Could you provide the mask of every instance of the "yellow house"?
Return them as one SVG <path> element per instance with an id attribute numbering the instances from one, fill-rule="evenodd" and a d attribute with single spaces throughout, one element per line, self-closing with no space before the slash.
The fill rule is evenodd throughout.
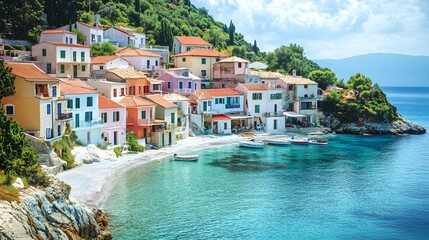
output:
<path id="1" fill-rule="evenodd" d="M 6 115 L 11 117 L 19 123 L 23 127 L 24 131 L 34 136 L 50 141 L 55 140 L 60 137 L 65 128 L 66 122 L 72 120 L 72 113 L 66 108 L 67 104 L 67 99 L 60 96 L 59 79 L 55 78 L 44 73 L 42 70 L 32 63 L 23 63 L 7 62 L 6 67 L 11 68 L 11 72 L 15 77 L 14 85 L 15 87 L 15 95 L 3 98 L 1 101 L 4 105 Z"/>
<path id="2" fill-rule="evenodd" d="M 198 49 L 196 48 L 186 52 L 174 55 L 174 63 L 177 68 L 189 68 L 192 73 L 202 79 L 202 84 L 208 84 L 209 80 L 213 79 L 213 64 L 227 57 L 219 52 L 214 50 L 208 49 Z"/>

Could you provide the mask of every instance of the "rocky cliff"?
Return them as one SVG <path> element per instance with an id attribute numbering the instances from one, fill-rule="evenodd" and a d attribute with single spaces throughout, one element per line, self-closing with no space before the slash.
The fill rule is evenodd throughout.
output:
<path id="1" fill-rule="evenodd" d="M 374 135 L 389 134 L 393 135 L 402 134 L 422 134 L 426 133 L 426 129 L 421 126 L 411 122 L 403 118 L 400 119 L 391 123 L 374 123 L 370 122 L 364 123 L 342 123 L 336 118 L 331 116 L 325 118 L 325 124 L 330 127 L 332 131 L 337 133 L 356 134 L 376 134 Z"/>
<path id="2" fill-rule="evenodd" d="M 0 239 L 111 239 L 111 234 L 109 228 L 107 215 L 99 209 L 92 209 L 78 202 L 74 202 L 69 199 L 70 187 L 55 179 L 52 179 L 53 183 L 51 186 L 44 189 L 40 189 L 32 187 L 20 190 L 20 203 L 12 202 L 0 201 Z"/>

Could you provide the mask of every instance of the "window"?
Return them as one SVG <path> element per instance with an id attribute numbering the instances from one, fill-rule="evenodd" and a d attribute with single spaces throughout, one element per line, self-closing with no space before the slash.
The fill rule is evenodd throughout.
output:
<path id="1" fill-rule="evenodd" d="M 77 60 L 77 56 L 75 55 L 77 55 L 76 51 L 73 51 L 73 62 L 76 62 Z"/>
<path id="2" fill-rule="evenodd" d="M 66 57 L 66 51 L 65 50 L 61 50 L 60 53 L 60 57 L 61 59 L 65 59 Z"/>
<path id="3" fill-rule="evenodd" d="M 87 97 L 87 107 L 92 107 L 93 105 L 93 97 Z"/>
<path id="4" fill-rule="evenodd" d="M 255 113 L 260 113 L 260 105 L 255 105 Z"/>
<path id="5" fill-rule="evenodd" d="M 179 89 L 183 89 L 183 82 L 179 82 Z"/>
<path id="6" fill-rule="evenodd" d="M 85 62 L 85 52 L 81 52 L 81 62 Z"/>
<path id="7" fill-rule="evenodd" d="M 10 104 L 8 104 L 5 106 L 6 114 L 7 115 L 14 115 L 14 105 Z"/>
<path id="8" fill-rule="evenodd" d="M 80 98 L 76 98 L 75 101 L 75 108 L 80 108 Z"/>
<path id="9" fill-rule="evenodd" d="M 95 41 L 95 34 L 91 34 L 91 43 L 94 43 Z"/>
<path id="10" fill-rule="evenodd" d="M 50 115 L 51 113 L 51 104 L 47 104 L 47 115 Z"/>
<path id="11" fill-rule="evenodd" d="M 67 108 L 72 109 L 73 107 L 73 100 L 72 99 L 68 99 L 67 102 Z"/>
<path id="12" fill-rule="evenodd" d="M 104 69 L 104 66 L 99 66 L 99 69 L 102 70 Z"/>
<path id="13" fill-rule="evenodd" d="M 202 58 L 201 64 L 206 64 L 206 58 Z"/>
<path id="14" fill-rule="evenodd" d="M 159 62 L 158 64 L 158 60 L 155 61 L 155 66 L 158 66 Z"/>
<path id="15" fill-rule="evenodd" d="M 223 98 L 215 98 L 215 104 L 225 104 L 225 99 Z"/>
<path id="16" fill-rule="evenodd" d="M 227 130 L 227 127 L 228 125 L 225 121 L 224 126 L 224 130 Z"/>
<path id="17" fill-rule="evenodd" d="M 76 128 L 80 127 L 80 115 L 79 114 L 75 114 L 74 118 L 75 122 L 75 126 Z"/>
<path id="18" fill-rule="evenodd" d="M 66 65 L 62 64 L 60 66 L 60 73 L 65 73 L 65 66 Z"/>
<path id="19" fill-rule="evenodd" d="M 150 67 L 150 60 L 147 60 L 147 69 L 151 68 Z"/>
<path id="20" fill-rule="evenodd" d="M 171 123 L 174 124 L 175 122 L 175 113 L 171 113 Z"/>
<path id="21" fill-rule="evenodd" d="M 57 86 L 53 86 L 52 89 L 52 96 L 55 97 L 57 96 Z"/>
<path id="22" fill-rule="evenodd" d="M 117 89 L 113 89 L 113 97 L 117 97 Z"/>
<path id="23" fill-rule="evenodd" d="M 273 129 L 276 130 L 277 128 L 277 120 L 275 119 L 273 123 L 275 123 L 272 125 L 274 125 Z"/>
<path id="24" fill-rule="evenodd" d="M 86 66 L 84 65 L 82 65 L 82 72 L 85 72 L 86 70 Z"/>
<path id="25" fill-rule="evenodd" d="M 46 56 L 46 49 L 42 49 L 42 56 Z"/>
<path id="26" fill-rule="evenodd" d="M 66 37 L 66 43 L 68 43 L 68 37 Z"/>
<path id="27" fill-rule="evenodd" d="M 202 77 L 206 77 L 207 73 L 206 70 L 201 70 L 201 75 Z"/>
<path id="28" fill-rule="evenodd" d="M 194 83 L 194 90 L 197 90 L 197 83 Z"/>
<path id="29" fill-rule="evenodd" d="M 51 63 L 47 63 L 47 74 L 51 74 L 52 73 L 51 68 L 52 70 L 52 66 Z"/>
<path id="30" fill-rule="evenodd" d="M 188 47 L 187 46 L 186 51 L 190 51 L 191 49 L 192 48 Z"/>
<path id="31" fill-rule="evenodd" d="M 242 68 L 242 63 L 239 62 L 238 64 L 238 68 Z"/>
<path id="32" fill-rule="evenodd" d="M 105 123 L 107 122 L 107 113 L 102 113 L 101 116 L 102 122 Z"/>
<path id="33" fill-rule="evenodd" d="M 142 111 L 141 114 L 141 119 L 146 119 L 146 111 Z"/>
<path id="34" fill-rule="evenodd" d="M 125 88 L 121 88 L 121 96 L 125 96 Z"/>
<path id="35" fill-rule="evenodd" d="M 219 62 L 220 60 L 220 58 L 216 58 L 216 62 Z"/>
<path id="36" fill-rule="evenodd" d="M 186 62 L 186 58 L 182 58 L 182 62 Z"/>
<path id="37" fill-rule="evenodd" d="M 101 41 L 101 35 L 97 35 L 97 42 L 100 43 Z"/>
<path id="38" fill-rule="evenodd" d="M 288 88 L 289 91 L 292 91 L 293 89 L 293 85 L 289 85 Z"/>
<path id="39" fill-rule="evenodd" d="M 277 99 L 281 99 L 282 95 L 281 93 L 277 93 L 273 94 L 270 94 L 270 99 L 273 100 Z"/>
<path id="40" fill-rule="evenodd" d="M 262 93 L 253 93 L 252 95 L 252 99 L 255 100 L 261 100 L 262 98 Z"/>
<path id="41" fill-rule="evenodd" d="M 92 121 L 92 112 L 85 112 L 85 122 L 88 122 Z"/>
<path id="42" fill-rule="evenodd" d="M 119 117 L 119 111 L 115 111 L 114 113 L 113 111 L 113 122 L 118 122 L 120 120 Z"/>
<path id="43" fill-rule="evenodd" d="M 167 88 L 170 89 L 171 87 L 171 82 L 167 82 Z"/>
<path id="44" fill-rule="evenodd" d="M 192 87 L 192 82 L 188 82 L 188 89 L 191 89 Z"/>
<path id="45" fill-rule="evenodd" d="M 304 88 L 307 89 L 308 87 L 308 85 L 304 85 Z"/>
<path id="46" fill-rule="evenodd" d="M 70 38 L 70 44 L 73 44 L 73 38 Z"/>

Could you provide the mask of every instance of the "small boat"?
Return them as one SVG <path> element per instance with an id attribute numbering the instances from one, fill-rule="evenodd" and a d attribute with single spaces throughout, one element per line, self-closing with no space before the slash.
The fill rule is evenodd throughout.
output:
<path id="1" fill-rule="evenodd" d="M 263 142 L 249 141 L 240 141 L 239 143 L 239 147 L 248 148 L 258 149 L 262 149 L 264 148 L 264 144 Z"/>
<path id="2" fill-rule="evenodd" d="M 309 143 L 308 139 L 304 138 L 300 139 L 294 139 L 294 138 L 290 140 L 292 144 L 303 145 L 307 144 Z"/>
<path id="3" fill-rule="evenodd" d="M 174 154 L 174 160 L 179 161 L 197 161 L 199 159 L 199 155 L 180 155 Z"/>
<path id="4" fill-rule="evenodd" d="M 274 145 L 281 146 L 288 145 L 292 142 L 290 140 L 284 139 L 267 139 L 263 141 L 265 143 L 269 145 Z"/>
<path id="5" fill-rule="evenodd" d="M 310 144 L 322 145 L 326 145 L 328 144 L 328 140 L 326 139 L 311 139 L 307 142 Z"/>

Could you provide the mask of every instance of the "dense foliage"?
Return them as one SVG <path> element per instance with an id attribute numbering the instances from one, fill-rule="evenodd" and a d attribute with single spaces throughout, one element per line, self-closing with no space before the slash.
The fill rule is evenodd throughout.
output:
<path id="1" fill-rule="evenodd" d="M 392 106 L 388 101 L 386 96 L 382 90 L 378 85 L 372 86 L 372 80 L 364 75 L 358 73 L 352 76 L 347 82 L 348 90 L 340 91 L 331 91 L 324 101 L 321 108 L 325 115 L 331 115 L 337 118 L 344 123 L 355 123 L 362 124 L 367 122 L 384 123 L 389 123 L 400 118 L 396 111 L 396 107 Z"/>
<path id="2" fill-rule="evenodd" d="M 71 131 L 70 124 L 66 122 L 66 127 L 64 132 L 60 140 L 55 141 L 53 144 L 53 148 L 56 154 L 63 160 L 67 162 L 66 169 L 67 169 L 73 168 L 75 165 L 75 161 L 74 163 L 75 158 L 73 154 L 71 152 L 72 148 L 77 145 L 76 140 L 77 142 L 77 138 L 75 134 Z"/>
<path id="3" fill-rule="evenodd" d="M 112 43 L 105 41 L 100 44 L 96 44 L 91 47 L 90 52 L 91 57 L 100 56 L 107 56 L 114 55 L 115 53 L 116 48 Z"/>
<path id="4" fill-rule="evenodd" d="M 129 147 L 129 149 L 127 150 L 134 151 L 143 152 L 145 148 L 144 147 L 144 146 L 139 145 L 136 137 L 134 132 L 127 132 L 126 135 L 126 142 Z"/>
<path id="5" fill-rule="evenodd" d="M 335 73 L 328 69 L 319 70 L 316 70 L 311 72 L 308 77 L 309 79 L 314 81 L 318 83 L 318 87 L 322 89 L 326 90 L 327 87 L 333 85 L 337 82 L 337 79 Z"/>

